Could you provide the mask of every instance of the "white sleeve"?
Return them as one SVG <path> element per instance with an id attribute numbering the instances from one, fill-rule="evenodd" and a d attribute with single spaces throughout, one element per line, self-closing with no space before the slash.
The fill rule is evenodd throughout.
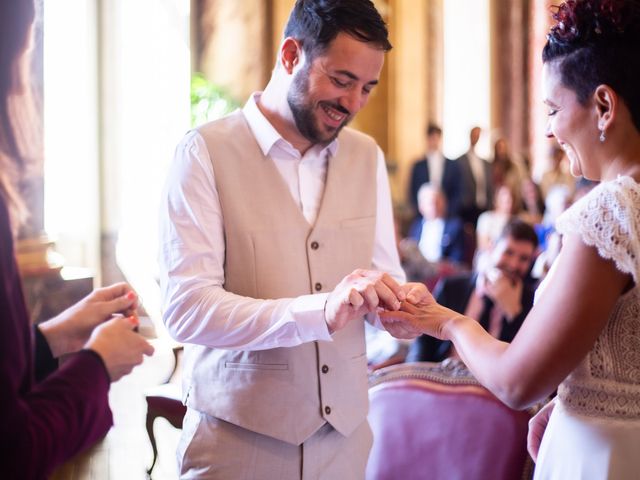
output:
<path id="1" fill-rule="evenodd" d="M 389 273 L 398 283 L 402 284 L 406 282 L 406 276 L 400 262 L 396 240 L 394 218 L 389 183 L 384 155 L 378 146 L 377 167 L 377 201 L 376 224 L 374 247 L 372 259 L 372 269 Z M 367 321 L 378 328 L 383 329 L 377 314 L 367 314 Z"/>
<path id="2" fill-rule="evenodd" d="M 396 234 L 389 183 L 384 155 L 378 146 L 377 169 L 377 201 L 376 224 L 374 247 L 372 259 L 372 269 L 387 272 L 397 281 L 402 284 L 406 282 L 406 276 L 401 266 L 396 239 Z"/>
<path id="3" fill-rule="evenodd" d="M 221 209 L 212 166 L 204 140 L 196 130 L 188 133 L 177 148 L 162 198 L 160 216 L 160 251 L 159 256 L 160 278 L 163 306 L 163 320 L 170 334 L 178 341 L 203 345 L 214 348 L 257 350 L 294 346 L 316 340 L 330 341 L 331 337 L 324 319 L 324 307 L 328 294 L 306 295 L 291 299 L 263 300 L 240 296 L 224 290 L 225 239 Z"/>
<path id="4" fill-rule="evenodd" d="M 640 187 L 629 177 L 620 177 L 616 180 L 600 184 L 560 215 L 556 221 L 556 230 L 563 235 L 575 234 L 579 235 L 583 243 L 596 248 L 598 253 L 602 258 L 613 261 L 618 270 L 632 276 L 636 284 L 640 278 L 640 251 L 637 240 L 640 234 Z"/>

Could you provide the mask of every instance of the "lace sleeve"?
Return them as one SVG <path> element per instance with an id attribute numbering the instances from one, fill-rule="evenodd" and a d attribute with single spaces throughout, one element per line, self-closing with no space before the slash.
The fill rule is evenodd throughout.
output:
<path id="1" fill-rule="evenodd" d="M 617 268 L 622 272 L 631 274 L 636 285 L 640 276 L 640 187 L 631 177 L 619 177 L 617 180 L 601 184 L 567 210 L 557 220 L 555 229 L 562 234 L 575 233 L 579 234 L 583 242 L 587 245 L 596 247 L 599 254 L 602 258 L 613 260 Z"/>

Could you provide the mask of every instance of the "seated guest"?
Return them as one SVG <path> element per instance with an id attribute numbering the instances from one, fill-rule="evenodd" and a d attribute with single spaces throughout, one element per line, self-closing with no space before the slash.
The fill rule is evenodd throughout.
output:
<path id="1" fill-rule="evenodd" d="M 493 336 L 505 342 L 511 342 L 532 306 L 535 289 L 533 283 L 527 277 L 538 243 L 536 234 L 532 227 L 520 219 L 512 219 L 505 227 L 489 256 L 490 264 L 486 270 L 448 277 L 441 280 L 434 291 L 434 297 L 438 303 L 458 312 L 475 319 Z M 422 335 L 412 343 L 406 361 L 441 361 L 451 355 L 451 342 L 439 340 L 433 337 Z"/>
<path id="2" fill-rule="evenodd" d="M 464 236 L 462 219 L 455 217 L 447 217 L 447 201 L 443 192 L 440 188 L 430 184 L 423 184 L 418 193 L 418 208 L 422 218 L 415 221 L 408 235 L 416 241 L 424 258 L 430 262 L 438 262 L 444 260 L 455 262 L 462 262 L 464 254 Z"/>

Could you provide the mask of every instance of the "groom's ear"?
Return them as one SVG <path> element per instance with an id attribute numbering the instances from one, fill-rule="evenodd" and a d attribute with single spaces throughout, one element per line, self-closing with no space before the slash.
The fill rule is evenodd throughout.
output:
<path id="1" fill-rule="evenodd" d="M 280 62 L 282 66 L 289 75 L 293 74 L 296 68 L 304 59 L 304 54 L 299 41 L 291 37 L 287 37 L 283 42 L 280 49 Z"/>

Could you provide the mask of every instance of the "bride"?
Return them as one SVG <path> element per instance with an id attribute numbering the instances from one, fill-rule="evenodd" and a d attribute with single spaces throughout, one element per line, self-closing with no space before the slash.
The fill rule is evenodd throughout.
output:
<path id="1" fill-rule="evenodd" d="M 549 107 L 548 135 L 555 137 L 569 157 L 572 175 L 602 182 L 557 219 L 557 229 L 563 236 L 563 248 L 537 294 L 536 303 L 511 345 L 492 338 L 476 321 L 438 305 L 432 298 L 417 305 L 403 304 L 402 312 L 387 312 L 382 315 L 389 329 L 411 329 L 454 342 L 457 351 L 478 380 L 509 406 L 519 409 L 545 398 L 557 389 L 559 395 L 532 421 L 529 439 L 531 453 L 537 460 L 535 479 L 618 479 L 637 478 L 640 467 L 640 171 L 640 3 L 636 0 L 569 0 L 558 7 L 543 55 L 545 104 Z"/>

